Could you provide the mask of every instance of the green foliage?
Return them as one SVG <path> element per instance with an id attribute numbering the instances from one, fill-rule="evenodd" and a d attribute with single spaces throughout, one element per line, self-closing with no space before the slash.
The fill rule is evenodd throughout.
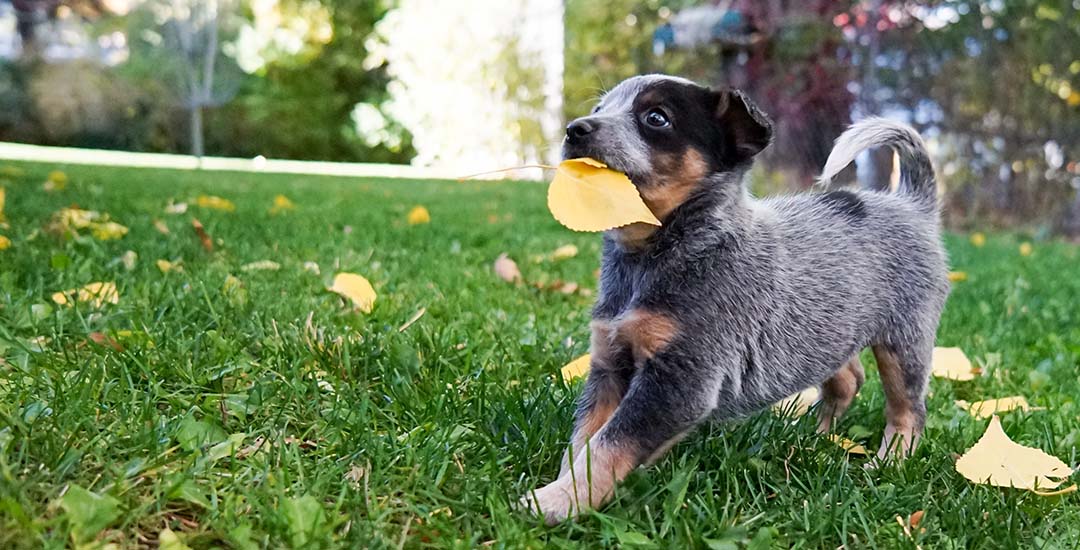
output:
<path id="1" fill-rule="evenodd" d="M 120 502 L 112 496 L 93 493 L 78 485 L 71 485 L 61 499 L 60 506 L 70 527 L 72 541 L 77 545 L 87 542 L 108 526 L 120 516 Z"/>
<path id="2" fill-rule="evenodd" d="M 1080 505 L 1074 495 L 1051 498 L 970 483 L 954 471 L 954 458 L 980 438 L 986 425 L 958 409 L 953 401 L 1020 395 L 1046 410 L 1004 415 L 1005 429 L 1013 439 L 1075 463 L 1079 447 L 1080 281 L 1075 276 L 1080 249 L 1067 243 L 1036 241 L 1030 257 L 1017 253 L 1021 236 L 992 234 L 980 249 L 958 234 L 946 236 L 952 264 L 969 278 L 954 287 L 939 334 L 940 345 L 963 347 L 985 373 L 969 383 L 932 380 L 926 441 L 909 463 L 870 472 L 815 432 L 813 419 L 783 420 L 767 412 L 738 421 L 703 426 L 654 466 L 633 472 L 609 507 L 552 529 L 510 508 L 519 495 L 557 474 L 580 384 L 565 385 L 554 373 L 588 348 L 590 298 L 504 283 L 491 273 L 491 262 L 504 251 L 516 260 L 527 281 L 573 281 L 595 293 L 599 238 L 564 230 L 546 211 L 544 186 L 509 182 L 440 182 L 65 166 L 70 184 L 63 192 L 42 193 L 39 185 L 56 166 L 20 164 L 5 184 L 12 245 L 0 259 L 0 548 L 63 547 L 77 522 L 80 536 L 130 549 L 156 539 L 166 525 L 191 548 L 383 547 L 545 547 L 594 548 L 633 543 L 663 548 L 909 548 L 1028 548 L 1050 541 L 1066 548 L 1080 536 Z M 55 210 L 73 204 L 106 212 L 132 230 L 120 241 L 57 240 L 39 231 Z M 868 355 L 868 381 L 838 430 L 872 448 L 883 431 L 884 394 Z M 380 296 L 370 316 L 349 311 L 326 289 L 336 271 L 358 272 L 371 280 Z M 120 302 L 97 311 L 48 305 L 51 293 L 93 281 L 116 281 Z M 236 202 L 236 213 L 198 209 L 190 200 L 209 190 Z M 94 489 L 78 513 L 54 506 L 68 486 Z M 909 540 L 895 520 L 924 509 L 923 531 Z M 246 304 L 229 304 L 222 287 L 232 274 L 249 293 Z M 531 260 L 567 243 L 577 245 L 580 255 L 558 262 Z M 220 246 L 206 253 L 189 226 L 196 215 Z M 432 213 L 429 225 L 408 226 L 406 212 L 419 203 Z M 297 209 L 274 216 L 267 213 L 278 193 L 292 198 Z M 161 273 L 153 264 L 157 258 L 183 259 L 184 272 Z M 269 258 L 281 264 L 280 271 L 243 271 L 240 266 Z M 115 336 L 123 351 L 86 341 L 92 331 Z M 184 216 L 163 213 L 170 199 L 191 204 Z M 128 249 L 139 255 L 130 272 L 120 259 Z M 153 228 L 158 218 L 172 230 L 166 236 Z M 305 261 L 319 264 L 319 275 L 304 269 Z M 424 314 L 402 331 L 422 307 Z"/>
<path id="3" fill-rule="evenodd" d="M 711 63 L 707 52 L 670 52 L 661 57 L 654 56 L 652 48 L 652 34 L 661 21 L 659 10 L 663 6 L 674 12 L 683 7 L 698 4 L 693 0 L 648 1 L 632 0 L 616 0 L 601 2 L 586 0 L 568 0 L 565 4 L 565 39 L 564 110 L 567 121 L 587 114 L 599 96 L 622 80 L 631 76 L 652 72 L 661 72 L 692 77 L 714 74 L 715 66 Z"/>

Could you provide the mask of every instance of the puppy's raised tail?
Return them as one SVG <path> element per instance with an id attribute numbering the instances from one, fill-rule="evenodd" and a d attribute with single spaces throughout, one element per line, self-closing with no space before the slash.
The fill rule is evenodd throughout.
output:
<path id="1" fill-rule="evenodd" d="M 821 184 L 828 184 L 832 178 L 854 160 L 857 155 L 866 149 L 885 145 L 889 146 L 898 154 L 900 163 L 900 177 L 899 192 L 909 196 L 926 210 L 936 212 L 938 208 L 936 179 L 924 141 L 914 129 L 906 124 L 878 117 L 869 117 L 850 126 L 836 141 L 819 179 Z"/>

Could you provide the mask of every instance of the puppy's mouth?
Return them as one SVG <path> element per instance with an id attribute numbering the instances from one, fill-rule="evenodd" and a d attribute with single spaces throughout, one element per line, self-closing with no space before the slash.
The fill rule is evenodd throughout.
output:
<path id="1" fill-rule="evenodd" d="M 562 156 L 563 160 L 567 160 L 579 158 L 591 158 L 604 164 L 612 170 L 624 173 L 633 183 L 638 184 L 638 180 L 621 161 L 614 155 L 608 155 L 602 150 L 594 146 L 588 144 L 580 145 L 564 143 L 562 150 Z"/>

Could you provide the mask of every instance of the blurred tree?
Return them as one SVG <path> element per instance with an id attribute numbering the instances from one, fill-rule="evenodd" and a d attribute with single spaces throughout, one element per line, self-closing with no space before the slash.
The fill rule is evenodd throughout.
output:
<path id="1" fill-rule="evenodd" d="M 948 214 L 954 223 L 990 216 L 1003 223 L 1023 223 L 1038 219 L 1047 220 L 1057 228 L 1080 236 L 1080 97 L 1080 63 L 1075 48 L 1062 46 L 1080 43 L 1080 13 L 1075 2 L 1064 0 L 1015 0 L 1011 2 L 956 0 L 919 6 L 898 4 L 885 14 L 898 28 L 882 35 L 882 53 L 878 63 L 882 80 L 880 96 L 885 106 L 911 112 L 917 125 L 940 132 L 948 159 L 942 168 L 946 181 L 951 183 Z"/>
<path id="2" fill-rule="evenodd" d="M 24 59 L 36 59 L 41 53 L 40 29 L 44 23 L 56 20 L 62 8 L 70 10 L 77 15 L 87 20 L 93 20 L 110 11 L 106 5 L 100 0 L 3 0 L 11 3 L 14 8 L 16 19 L 16 29 L 21 41 L 21 54 Z"/>
<path id="3" fill-rule="evenodd" d="M 236 102 L 221 114 L 217 131 L 219 140 L 241 148 L 250 156 L 258 154 L 273 157 L 339 161 L 406 162 L 413 156 L 410 137 L 404 129 L 381 113 L 378 107 L 388 98 L 386 66 L 365 67 L 369 38 L 376 24 L 387 12 L 389 3 L 377 0 L 282 0 L 263 4 L 264 11 L 249 14 L 253 21 L 231 47 L 243 67 L 255 77 L 247 81 Z M 381 116 L 390 140 L 372 141 L 358 133 L 357 111 L 363 114 Z M 270 36 L 292 30 L 291 47 L 260 36 Z M 257 52 L 257 59 L 244 59 L 244 49 Z"/>
<path id="4" fill-rule="evenodd" d="M 675 11 L 700 3 L 694 0 L 612 0 L 601 2 L 590 0 L 565 0 L 565 29 L 564 114 L 567 121 L 587 114 L 598 97 L 607 89 L 628 77 L 649 72 L 664 72 L 709 81 L 716 77 L 716 63 L 709 51 L 689 53 L 674 51 L 661 57 L 653 54 L 653 31 Z"/>

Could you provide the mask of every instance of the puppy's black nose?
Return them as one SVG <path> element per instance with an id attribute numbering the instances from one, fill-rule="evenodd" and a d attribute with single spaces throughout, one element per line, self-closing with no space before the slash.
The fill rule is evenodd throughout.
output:
<path id="1" fill-rule="evenodd" d="M 572 144 L 580 143 L 584 140 L 586 136 L 596 130 L 596 123 L 583 118 L 580 118 L 573 121 L 567 126 L 566 131 L 567 141 Z"/>

